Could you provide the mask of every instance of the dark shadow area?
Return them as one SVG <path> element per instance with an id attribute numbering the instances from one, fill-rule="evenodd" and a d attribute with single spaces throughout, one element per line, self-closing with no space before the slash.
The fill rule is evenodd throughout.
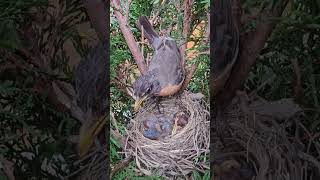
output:
<path id="1" fill-rule="evenodd" d="M 108 154 L 109 136 L 108 116 L 109 76 L 109 6 L 107 2 L 96 0 L 90 1 L 68 0 L 44 0 L 28 1 L 19 0 L 17 1 L 1 1 L 0 6 L 0 140 L 0 179 L 108 179 L 109 169 L 109 158 Z"/>
<path id="2" fill-rule="evenodd" d="M 212 174 L 216 180 L 275 179 L 281 180 L 290 179 L 319 179 L 320 166 L 319 161 L 319 100 L 320 78 L 318 72 L 320 67 L 319 60 L 319 24 L 320 4 L 316 1 L 263 1 L 213 0 L 211 31 L 211 78 L 210 83 L 211 101 L 211 147 L 210 145 Z"/>

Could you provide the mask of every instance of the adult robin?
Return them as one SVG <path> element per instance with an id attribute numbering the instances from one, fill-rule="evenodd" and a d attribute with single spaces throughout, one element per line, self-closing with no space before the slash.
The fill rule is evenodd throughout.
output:
<path id="1" fill-rule="evenodd" d="M 103 128 L 106 124 L 106 119 L 105 117 L 107 110 L 105 103 L 107 99 L 107 92 L 106 87 L 108 80 L 108 75 L 106 69 L 108 69 L 108 63 L 106 60 L 108 55 L 106 51 L 107 46 L 107 42 L 103 42 L 98 44 L 88 55 L 85 59 L 80 62 L 76 69 L 75 74 L 75 90 L 76 94 L 73 101 L 71 109 L 73 115 L 82 122 L 79 138 L 79 150 L 80 156 L 85 155 L 90 149 L 96 138 L 99 137 L 100 141 L 104 142 L 103 138 L 105 137 L 102 133 Z"/>
<path id="2" fill-rule="evenodd" d="M 135 102 L 134 110 L 138 111 L 142 104 L 145 100 L 151 97 L 161 97 L 170 96 L 176 94 L 180 89 L 185 78 L 184 74 L 184 70 L 181 63 L 181 55 L 178 47 L 175 40 L 169 37 L 161 37 L 156 33 L 146 16 L 141 16 L 138 21 L 138 26 L 140 30 L 144 29 L 144 33 L 149 42 L 152 46 L 155 51 L 148 68 L 147 72 L 138 78 L 135 82 L 133 86 Z"/>

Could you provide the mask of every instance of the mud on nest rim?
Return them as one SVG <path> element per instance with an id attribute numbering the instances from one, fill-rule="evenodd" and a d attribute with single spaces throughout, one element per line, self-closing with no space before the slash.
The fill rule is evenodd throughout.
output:
<path id="1" fill-rule="evenodd" d="M 126 156 L 133 156 L 140 171 L 146 175 L 152 175 L 155 169 L 159 174 L 165 177 L 186 175 L 195 170 L 202 172 L 209 168 L 209 160 L 207 155 L 209 154 L 210 133 L 209 108 L 200 93 L 195 94 L 185 91 L 182 93 L 172 97 L 162 99 L 160 109 L 165 115 L 173 117 L 178 112 L 184 111 L 188 113 L 189 119 L 187 125 L 175 134 L 161 141 L 148 139 L 142 134 L 141 129 L 143 123 L 143 119 L 142 117 L 148 113 L 153 113 L 157 114 L 158 110 L 155 102 L 147 102 L 131 122 L 126 130 L 127 138 L 125 150 Z"/>

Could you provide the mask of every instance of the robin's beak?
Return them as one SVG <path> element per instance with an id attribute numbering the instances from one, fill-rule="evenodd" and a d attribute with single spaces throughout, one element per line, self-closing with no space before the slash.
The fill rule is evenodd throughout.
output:
<path id="1" fill-rule="evenodd" d="M 144 96 L 140 98 L 137 98 L 135 102 L 134 109 L 135 112 L 139 111 L 139 110 L 141 107 L 143 103 L 147 98 L 147 96 Z"/>
<path id="2" fill-rule="evenodd" d="M 79 141 L 79 149 L 80 157 L 83 157 L 90 149 L 96 138 L 103 129 L 105 124 L 106 124 L 107 120 L 105 117 L 99 117 L 98 119 L 93 121 L 94 120 L 86 121 L 84 122 L 80 130 Z"/>

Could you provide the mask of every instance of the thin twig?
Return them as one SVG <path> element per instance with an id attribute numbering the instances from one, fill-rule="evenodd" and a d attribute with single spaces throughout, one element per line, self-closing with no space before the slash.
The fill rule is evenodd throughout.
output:
<path id="1" fill-rule="evenodd" d="M 131 156 L 127 157 L 127 158 L 122 160 L 113 167 L 112 168 L 110 175 L 111 180 L 113 176 L 119 171 L 129 165 L 131 161 L 133 161 L 134 158 Z"/>
<path id="2" fill-rule="evenodd" d="M 120 135 L 120 133 L 117 123 L 115 119 L 114 113 L 112 111 L 110 112 L 111 116 L 111 121 L 114 126 L 116 129 L 115 129 L 117 133 L 119 133 Z"/>
<path id="3" fill-rule="evenodd" d="M 210 55 L 210 50 L 208 50 L 206 51 L 200 52 L 195 54 L 195 56 L 204 55 Z"/>
<path id="4" fill-rule="evenodd" d="M 122 147 L 125 147 L 125 140 L 123 136 L 119 133 L 115 131 L 112 129 L 110 129 L 110 133 L 112 137 L 113 136 L 117 141 L 119 141 Z"/>
<path id="5" fill-rule="evenodd" d="M 151 25 L 155 26 L 155 22 L 159 15 L 162 10 L 165 6 L 164 4 L 166 3 L 166 0 L 163 0 L 160 7 L 152 16 L 150 20 Z"/>

